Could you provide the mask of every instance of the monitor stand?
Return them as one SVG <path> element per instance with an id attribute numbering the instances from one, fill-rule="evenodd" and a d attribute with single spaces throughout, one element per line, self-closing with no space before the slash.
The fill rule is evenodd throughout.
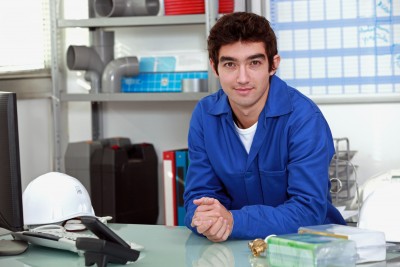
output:
<path id="1" fill-rule="evenodd" d="M 27 242 L 20 240 L 0 240 L 0 256 L 9 256 L 21 254 L 27 250 L 28 246 L 29 246 Z"/>
<path id="2" fill-rule="evenodd" d="M 18 240 L 8 240 L 0 239 L 0 256 L 8 256 L 17 255 L 22 253 L 26 251 L 29 245 L 26 241 Z M 1 234 L 2 232 L 0 231 L 0 237 L 5 236 Z M 0 228 L 1 231 L 3 229 L 1 228 Z"/>

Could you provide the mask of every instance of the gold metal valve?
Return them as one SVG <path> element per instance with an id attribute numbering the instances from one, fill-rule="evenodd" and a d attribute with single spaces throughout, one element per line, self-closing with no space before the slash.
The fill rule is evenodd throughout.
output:
<path id="1" fill-rule="evenodd" d="M 253 255 L 254 256 L 258 256 L 262 253 L 267 249 L 267 243 L 262 239 L 259 238 L 254 240 L 248 243 L 248 247 L 249 247 Z"/>

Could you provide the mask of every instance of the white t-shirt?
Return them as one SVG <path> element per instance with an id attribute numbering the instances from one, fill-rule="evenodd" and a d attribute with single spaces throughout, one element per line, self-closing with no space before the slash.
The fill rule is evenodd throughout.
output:
<path id="1" fill-rule="evenodd" d="M 238 134 L 248 154 L 250 154 L 249 153 L 253 140 L 257 127 L 258 122 L 257 122 L 250 127 L 245 129 L 243 129 L 239 128 L 235 122 L 235 127 Z"/>

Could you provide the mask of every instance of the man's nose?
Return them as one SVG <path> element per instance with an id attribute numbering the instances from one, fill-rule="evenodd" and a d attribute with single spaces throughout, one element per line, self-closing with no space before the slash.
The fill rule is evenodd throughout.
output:
<path id="1" fill-rule="evenodd" d="M 246 66 L 242 65 L 244 66 L 240 66 L 238 70 L 237 77 L 237 82 L 241 84 L 243 84 L 247 83 L 249 78 L 248 77 L 248 71 L 246 67 Z"/>

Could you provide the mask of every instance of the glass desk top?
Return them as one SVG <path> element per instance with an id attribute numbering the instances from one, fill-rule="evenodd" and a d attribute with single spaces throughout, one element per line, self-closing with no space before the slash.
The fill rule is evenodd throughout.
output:
<path id="1" fill-rule="evenodd" d="M 260 257 L 253 257 L 247 245 L 249 240 L 232 240 L 221 243 L 213 243 L 202 237 L 197 236 L 185 227 L 181 226 L 175 227 L 171 227 L 160 225 L 143 225 L 109 224 L 110 228 L 112 229 L 125 240 L 132 241 L 144 246 L 145 250 L 141 254 L 139 259 L 135 262 L 126 265 L 108 264 L 108 266 L 120 266 L 153 267 L 161 266 L 166 267 L 194 266 L 243 267 L 247 266 L 256 267 L 268 267 L 266 256 Z M 85 266 L 84 257 L 72 252 L 33 245 L 30 245 L 27 251 L 22 254 L 15 256 L 0 256 L 0 267 L 44 267 L 51 266 L 64 267 L 70 267 Z M 395 266 L 400 266 L 400 253 L 387 255 L 387 261 L 359 265 L 366 267 Z M 0 239 L 5 239 L 8 237 L 3 235 Z"/>

